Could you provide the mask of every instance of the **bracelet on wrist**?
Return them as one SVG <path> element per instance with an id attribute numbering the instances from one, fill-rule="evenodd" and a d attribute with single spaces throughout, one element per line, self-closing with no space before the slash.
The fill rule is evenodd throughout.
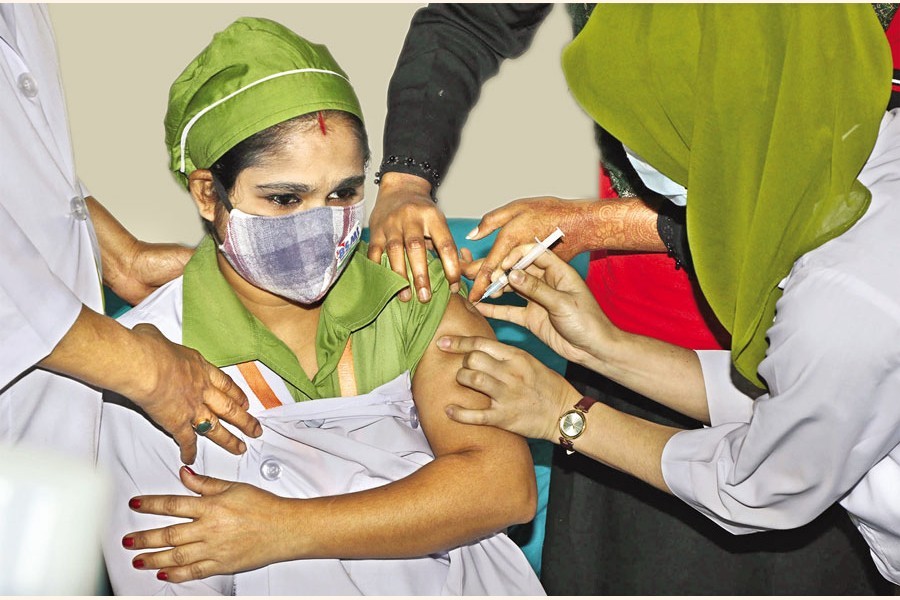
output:
<path id="1" fill-rule="evenodd" d="M 374 183 L 379 186 L 382 176 L 387 172 L 402 172 L 422 177 L 431 184 L 431 198 L 436 201 L 436 189 L 440 186 L 441 177 L 437 170 L 432 167 L 427 161 L 419 161 L 414 158 L 402 156 L 390 155 L 384 159 L 374 177 Z"/>

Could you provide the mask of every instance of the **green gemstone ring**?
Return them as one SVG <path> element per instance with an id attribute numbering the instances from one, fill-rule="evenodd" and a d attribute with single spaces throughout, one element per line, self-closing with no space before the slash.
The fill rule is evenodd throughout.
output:
<path id="1" fill-rule="evenodd" d="M 204 436 L 208 434 L 214 427 L 213 422 L 209 419 L 205 419 L 192 426 L 197 435 Z"/>

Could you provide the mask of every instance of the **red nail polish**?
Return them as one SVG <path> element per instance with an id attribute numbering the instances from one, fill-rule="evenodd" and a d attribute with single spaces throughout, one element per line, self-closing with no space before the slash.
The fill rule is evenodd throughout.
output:
<path id="1" fill-rule="evenodd" d="M 133 498 L 129 500 L 129 507 L 133 509 L 139 509 L 141 506 L 141 499 L 139 498 Z"/>
<path id="2" fill-rule="evenodd" d="M 136 559 L 132 561 L 132 563 L 134 568 L 139 569 L 143 568 L 145 563 L 142 559 Z"/>
<path id="3" fill-rule="evenodd" d="M 157 572 L 157 579 L 164 581 L 168 579 L 168 574 L 162 571 Z"/>
<path id="4" fill-rule="evenodd" d="M 196 476 L 197 474 L 188 466 L 186 465 L 182 467 L 190 473 L 190 474 Z"/>
<path id="5" fill-rule="evenodd" d="M 129 548 L 133 547 L 135 543 L 134 538 L 132 537 L 124 537 L 122 541 L 124 547 Z"/>

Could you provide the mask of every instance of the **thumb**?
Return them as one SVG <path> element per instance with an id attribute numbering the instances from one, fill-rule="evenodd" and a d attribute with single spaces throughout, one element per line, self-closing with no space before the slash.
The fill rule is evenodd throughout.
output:
<path id="1" fill-rule="evenodd" d="M 220 493 L 226 490 L 229 486 L 229 482 L 212 477 L 198 474 L 193 471 L 190 467 L 185 465 L 180 469 L 179 473 L 182 483 L 192 492 L 202 495 L 211 495 Z"/>

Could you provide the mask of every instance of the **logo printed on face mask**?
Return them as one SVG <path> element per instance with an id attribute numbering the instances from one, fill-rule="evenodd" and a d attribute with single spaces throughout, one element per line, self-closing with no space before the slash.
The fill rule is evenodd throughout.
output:
<path id="1" fill-rule="evenodd" d="M 335 257 L 339 267 L 348 256 L 349 256 L 351 251 L 359 241 L 361 234 L 361 225 L 357 222 L 348 235 L 336 248 Z"/>

